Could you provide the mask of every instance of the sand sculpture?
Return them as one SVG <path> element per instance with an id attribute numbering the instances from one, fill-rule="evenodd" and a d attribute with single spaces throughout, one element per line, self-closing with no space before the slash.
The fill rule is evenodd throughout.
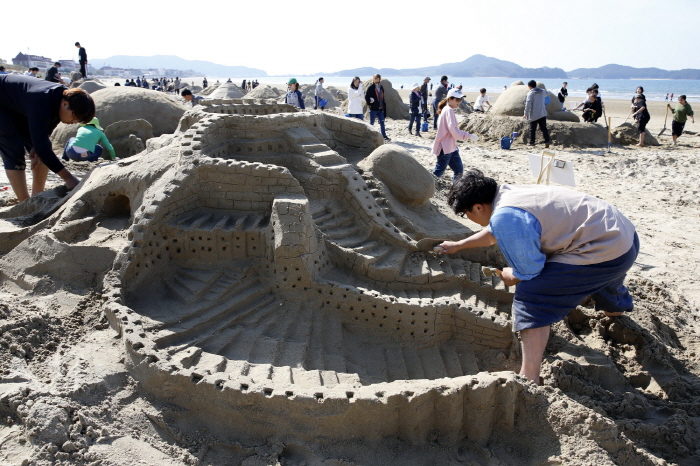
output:
<path id="1" fill-rule="evenodd" d="M 511 84 L 509 88 L 503 91 L 494 104 L 489 113 L 500 116 L 512 116 L 521 117 L 524 113 L 526 98 L 529 88 L 519 81 Z M 547 94 L 550 98 L 550 103 L 546 106 L 548 114 L 547 117 L 548 120 L 580 122 L 580 118 L 575 114 L 571 112 L 562 111 L 561 106 L 556 95 L 547 90 Z M 546 90 L 543 83 L 538 83 L 538 87 Z"/>
<path id="2" fill-rule="evenodd" d="M 115 122 L 104 129 L 105 134 L 114 148 L 117 157 L 123 158 L 135 155 L 141 152 L 145 149 L 147 141 L 153 137 L 153 129 L 150 123 L 143 119 L 132 120 Z"/>
<path id="3" fill-rule="evenodd" d="M 32 234 L 32 240 L 15 247 L 1 260 L 10 265 L 16 255 L 39 249 L 52 251 L 23 273 L 7 265 L 3 273 L 27 287 L 38 286 L 45 274 L 86 285 L 104 276 L 105 313 L 126 344 L 131 372 L 144 389 L 165 400 L 196 411 L 212 430 L 247 435 L 292 434 L 308 438 L 324 435 L 338 438 L 398 436 L 414 443 L 425 443 L 435 431 L 448 437 L 486 441 L 494 429 L 513 429 L 518 422 L 512 404 L 523 388 L 513 373 L 483 372 L 504 367 L 506 358 L 516 358 L 509 322 L 511 292 L 497 279 L 482 275 L 481 264 L 503 265 L 501 256 L 493 250 L 455 257 L 437 257 L 431 252 L 436 241 L 423 237 L 431 226 L 414 227 L 413 237 L 390 220 L 393 208 L 385 196 L 390 189 L 394 199 L 426 200 L 432 180 L 414 178 L 424 188 L 403 192 L 351 167 L 341 153 L 373 153 L 371 167 L 379 173 L 387 160 L 406 156 L 383 147 L 380 133 L 363 123 L 326 113 L 290 112 L 260 116 L 236 113 L 245 103 L 222 101 L 188 111 L 168 146 L 93 171 L 74 195 L 61 201 L 54 214 L 24 229 L 0 228 L 4 247 Z M 477 424 L 454 414 L 454 406 L 480 407 L 484 398 L 496 402 Z M 77 259 L 59 275 L 50 266 L 82 246 L 85 260 Z M 103 245 L 91 235 L 104 224 L 124 233 Z M 433 223 L 445 223 L 436 213 Z M 462 226 L 455 236 L 469 233 Z"/>

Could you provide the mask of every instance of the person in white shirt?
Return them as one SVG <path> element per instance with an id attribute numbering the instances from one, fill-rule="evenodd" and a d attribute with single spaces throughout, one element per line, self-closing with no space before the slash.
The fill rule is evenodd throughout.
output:
<path id="1" fill-rule="evenodd" d="M 474 105 L 474 112 L 485 112 L 491 109 L 492 106 L 489 101 L 490 99 L 488 95 L 486 95 L 486 91 L 485 87 L 480 89 L 480 94 L 477 99 Z M 486 111 L 484 108 L 485 105 L 489 107 Z"/>
<path id="2" fill-rule="evenodd" d="M 348 89 L 348 106 L 347 111 L 349 116 L 355 118 L 362 120 L 364 120 L 363 102 L 365 96 L 362 88 L 361 79 L 356 76 L 351 83 L 350 87 Z"/>

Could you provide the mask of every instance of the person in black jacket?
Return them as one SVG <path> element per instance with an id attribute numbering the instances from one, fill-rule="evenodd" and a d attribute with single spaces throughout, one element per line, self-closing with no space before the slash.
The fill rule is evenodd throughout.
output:
<path id="1" fill-rule="evenodd" d="M 437 108 L 441 101 L 445 99 L 447 95 L 448 91 L 448 77 L 444 75 L 441 78 L 440 84 L 437 88 L 434 95 L 434 99 L 432 105 L 433 109 L 434 121 L 434 129 L 437 130 L 437 126 L 438 114 Z"/>
<path id="2" fill-rule="evenodd" d="M 585 122 L 593 123 L 597 121 L 602 114 L 602 106 L 600 102 L 596 97 L 595 94 L 591 93 L 588 99 L 583 105 L 583 112 L 582 116 Z"/>
<path id="3" fill-rule="evenodd" d="M 639 142 L 638 147 L 644 147 L 644 143 L 646 126 L 650 119 L 650 115 L 647 108 L 646 101 L 643 95 L 639 93 L 635 95 L 632 107 L 635 111 L 632 115 L 638 123 Z"/>
<path id="4" fill-rule="evenodd" d="M 87 73 L 86 68 L 88 61 L 86 52 L 84 47 L 81 46 L 79 42 L 76 42 L 75 45 L 79 50 L 79 56 L 80 72 L 82 76 L 82 78 L 86 78 L 87 77 Z"/>
<path id="5" fill-rule="evenodd" d="M 73 189 L 80 181 L 66 169 L 53 151 L 50 135 L 60 121 L 66 124 L 81 123 L 88 123 L 95 117 L 95 104 L 89 94 L 80 88 L 67 89 L 63 86 L 25 76 L 0 76 L 0 152 L 7 177 L 19 201 L 29 198 L 25 172 L 25 150 L 29 152 L 33 177 L 32 195 L 43 192 L 49 169 L 64 180 L 68 189 Z"/>
<path id="6" fill-rule="evenodd" d="M 379 74 L 375 74 L 373 78 L 373 83 L 368 88 L 365 95 L 365 99 L 370 111 L 370 124 L 374 125 L 375 118 L 379 120 L 380 129 L 385 141 L 390 142 L 391 141 L 386 134 L 385 125 L 386 104 L 385 99 L 384 90 L 381 84 L 381 77 Z"/>
<path id="7" fill-rule="evenodd" d="M 62 83 L 58 70 L 61 66 L 61 62 L 55 62 L 53 66 L 49 68 L 46 74 L 45 79 L 47 81 L 53 82 L 56 83 Z"/>
<path id="8" fill-rule="evenodd" d="M 563 111 L 565 111 L 566 110 L 565 101 L 568 96 L 568 92 L 567 87 L 568 83 L 567 82 L 563 82 L 562 86 L 558 94 L 558 99 L 560 102 Z"/>
<path id="9" fill-rule="evenodd" d="M 429 94 L 428 87 L 428 83 L 431 81 L 431 77 L 426 77 L 420 89 L 420 91 L 422 98 L 422 111 L 423 115 L 426 119 L 429 118 L 427 103 Z"/>

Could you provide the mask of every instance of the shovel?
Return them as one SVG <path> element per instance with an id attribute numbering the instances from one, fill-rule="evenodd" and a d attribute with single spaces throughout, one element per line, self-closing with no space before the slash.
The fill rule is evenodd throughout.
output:
<path id="1" fill-rule="evenodd" d="M 428 238 L 424 238 L 416 242 L 416 249 L 419 251 L 429 251 L 434 252 L 437 254 L 441 253 L 442 249 L 437 246 L 446 240 L 440 239 Z"/>
<path id="2" fill-rule="evenodd" d="M 630 110 L 630 111 L 624 122 L 625 123 L 626 123 L 632 113 L 633 110 Z"/>
<path id="3" fill-rule="evenodd" d="M 664 123 L 664 126 L 660 133 L 657 135 L 660 136 L 665 132 L 667 128 L 666 126 L 668 115 L 668 111 L 669 107 L 667 103 L 666 115 Z"/>

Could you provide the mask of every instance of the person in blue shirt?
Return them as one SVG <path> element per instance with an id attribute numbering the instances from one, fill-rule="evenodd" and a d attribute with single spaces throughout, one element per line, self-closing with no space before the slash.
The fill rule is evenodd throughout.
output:
<path id="1" fill-rule="evenodd" d="M 448 202 L 453 211 L 486 228 L 460 241 L 446 241 L 440 244 L 441 252 L 451 254 L 463 249 L 498 245 L 510 266 L 498 271 L 506 286 L 516 286 L 512 310 L 513 330 L 520 333 L 522 348 L 521 375 L 538 384 L 540 369 L 551 325 L 563 319 L 589 295 L 593 298 L 596 308 L 612 318 L 633 310 L 632 298 L 623 282 L 638 255 L 639 241 L 633 224 L 613 206 L 598 198 L 562 187 L 535 185 L 500 185 L 474 168 L 455 181 L 448 196 Z"/>

